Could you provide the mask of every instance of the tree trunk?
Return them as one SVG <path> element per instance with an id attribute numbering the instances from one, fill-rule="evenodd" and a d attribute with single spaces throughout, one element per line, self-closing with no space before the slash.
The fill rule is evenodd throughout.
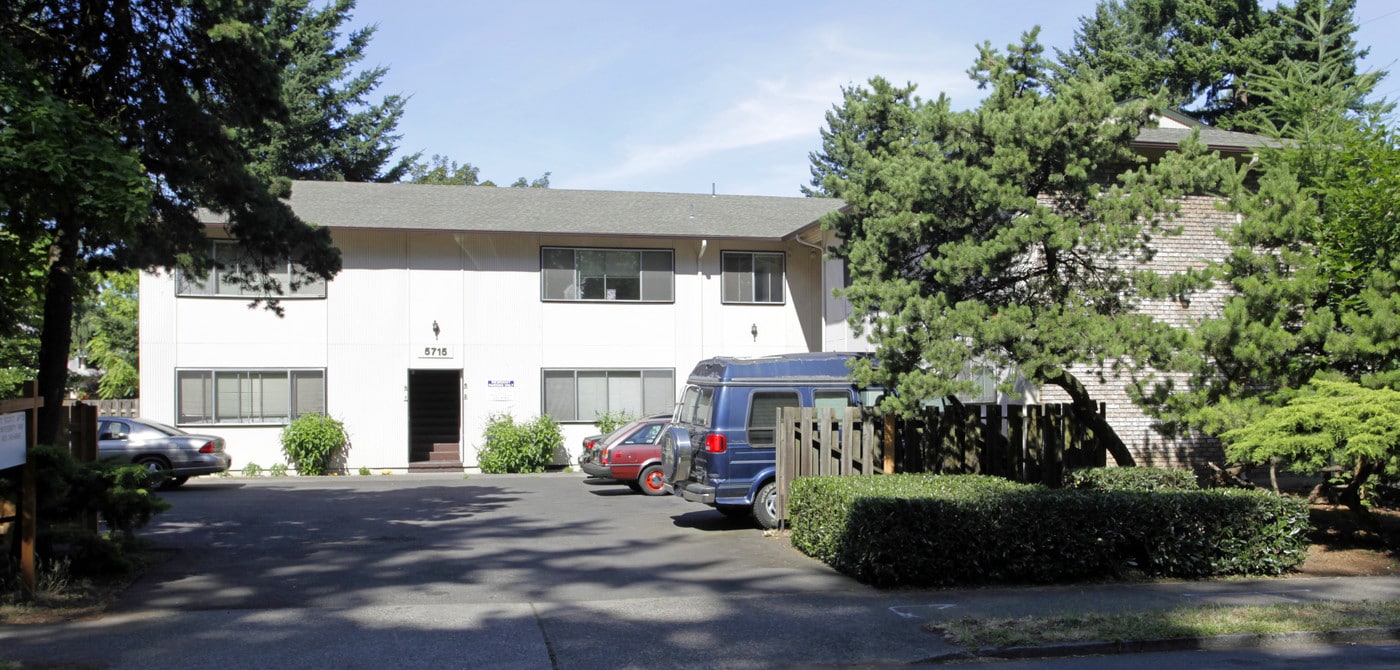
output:
<path id="1" fill-rule="evenodd" d="M 1060 371 L 1057 375 L 1045 377 L 1044 382 L 1061 388 L 1071 397 L 1072 405 L 1076 417 L 1090 426 L 1096 435 L 1104 444 L 1118 466 L 1130 467 L 1136 465 L 1135 461 L 1125 444 L 1105 418 L 1098 413 L 1096 404 L 1080 381 L 1067 371 Z"/>
<path id="2" fill-rule="evenodd" d="M 1372 520 L 1361 498 L 1361 490 L 1375 469 L 1375 463 L 1370 459 L 1363 457 L 1359 457 L 1349 482 L 1338 489 L 1338 502 L 1344 505 L 1367 527 L 1371 527 Z"/>
<path id="3" fill-rule="evenodd" d="M 71 346 L 73 309 L 79 250 L 79 241 L 72 215 L 66 213 L 58 218 L 58 224 L 51 247 L 45 294 L 37 379 L 40 395 L 45 403 L 39 414 L 37 444 L 66 445 L 66 440 L 60 440 L 63 410 L 62 403 L 67 390 L 68 360 Z"/>

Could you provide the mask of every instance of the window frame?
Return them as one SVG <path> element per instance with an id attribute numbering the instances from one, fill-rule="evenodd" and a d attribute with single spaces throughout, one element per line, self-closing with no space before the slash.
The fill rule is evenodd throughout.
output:
<path id="1" fill-rule="evenodd" d="M 758 305 L 785 305 L 787 296 L 786 251 L 723 250 L 721 254 L 720 268 L 721 280 L 721 304 Z M 777 299 L 757 300 L 759 281 L 757 260 L 761 257 L 776 257 L 779 262 L 776 285 L 768 280 L 768 291 L 777 290 Z M 742 283 L 732 292 L 740 294 L 736 297 L 731 297 L 730 276 L 739 277 L 738 271 L 732 273 L 727 269 L 729 258 L 742 257 L 749 258 L 748 283 L 748 295 L 744 297 L 744 287 Z"/>
<path id="2" fill-rule="evenodd" d="M 193 367 L 175 369 L 175 426 L 285 426 L 304 414 L 326 413 L 328 388 L 326 368 L 297 367 L 281 368 L 204 368 Z M 264 404 L 267 390 L 263 383 L 279 373 L 285 376 L 286 415 L 273 415 L 263 411 L 244 411 L 244 405 Z M 237 389 L 239 407 L 236 411 L 220 407 L 220 379 L 230 379 L 239 385 Z M 319 393 L 306 409 L 299 408 L 298 398 L 306 380 L 319 378 Z M 197 381 L 200 386 L 199 413 L 186 413 L 186 380 Z M 255 375 L 259 388 L 254 392 L 249 384 L 245 392 L 245 382 L 252 382 Z M 226 420 L 231 411 L 237 413 L 237 419 Z"/>
<path id="3" fill-rule="evenodd" d="M 675 300 L 675 250 L 670 248 L 624 247 L 597 247 L 541 245 L 539 249 L 540 273 L 540 301 L 545 302 L 572 303 L 606 303 L 673 304 Z M 608 298 L 609 280 L 615 278 L 618 283 L 627 281 L 628 276 L 607 274 L 607 254 L 636 254 L 636 287 L 637 298 Z M 585 270 L 580 260 L 580 252 L 604 255 L 602 275 L 584 275 Z M 550 267 L 547 258 L 550 253 L 566 252 L 570 254 L 572 268 Z M 587 283 L 602 281 L 603 297 L 583 297 Z M 553 286 L 563 279 L 556 273 L 570 272 L 569 284 L 560 291 Z M 647 281 L 648 273 L 665 274 L 666 279 Z M 664 269 L 655 265 L 663 253 L 666 258 Z M 647 297 L 661 292 L 665 297 Z M 611 289 L 615 291 L 621 286 L 615 283 Z M 575 297 L 569 297 L 569 291 L 574 291 Z"/>
<path id="4" fill-rule="evenodd" d="M 213 266 L 205 277 L 197 280 L 187 275 L 185 270 L 177 269 L 175 273 L 175 294 L 177 298 L 245 299 L 249 297 L 274 297 L 280 300 L 313 300 L 326 298 L 328 281 L 321 279 L 302 285 L 294 291 L 289 288 L 295 264 L 288 258 L 282 271 L 271 273 L 285 292 L 273 295 L 262 293 L 247 292 L 243 288 L 227 284 L 223 277 L 228 273 L 237 271 L 240 254 L 235 239 L 211 239 L 210 256 L 217 261 L 226 256 L 230 261 L 225 263 L 225 267 Z"/>
<path id="5" fill-rule="evenodd" d="M 641 411 L 639 418 L 672 412 L 675 407 L 675 368 L 654 367 L 644 368 L 601 368 L 597 367 L 577 368 L 552 367 L 540 369 L 540 411 L 542 415 L 548 415 L 558 423 L 595 423 L 596 416 L 581 417 L 585 405 L 579 401 L 583 394 L 579 384 L 580 374 L 584 373 L 596 380 L 600 372 L 604 381 L 602 412 L 630 411 L 627 407 L 613 408 L 611 402 L 614 391 L 611 382 L 615 375 L 620 379 L 623 375 L 636 374 Z M 561 374 L 570 375 L 572 379 L 571 392 L 573 408 L 572 416 L 567 419 L 551 410 L 550 397 L 551 375 L 556 381 L 562 379 Z M 647 404 L 647 382 L 648 372 L 654 377 L 666 377 L 667 399 L 663 402 L 656 402 L 649 408 Z M 597 406 L 596 399 L 590 398 L 589 406 Z"/>

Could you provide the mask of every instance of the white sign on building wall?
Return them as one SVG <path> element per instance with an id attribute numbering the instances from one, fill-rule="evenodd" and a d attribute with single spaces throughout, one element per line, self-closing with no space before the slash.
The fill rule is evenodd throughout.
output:
<path id="1" fill-rule="evenodd" d="M 515 398 L 515 384 L 514 380 L 488 380 L 487 384 L 491 398 L 491 400 L 499 402 L 513 402 Z"/>

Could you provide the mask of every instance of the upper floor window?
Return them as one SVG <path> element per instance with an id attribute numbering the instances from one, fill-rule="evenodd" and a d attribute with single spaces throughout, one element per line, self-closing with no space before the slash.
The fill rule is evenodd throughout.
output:
<path id="1" fill-rule="evenodd" d="M 176 291 L 179 296 L 235 296 L 264 295 L 259 292 L 247 289 L 230 281 L 230 277 L 243 273 L 243 254 L 233 240 L 213 240 L 211 257 L 216 264 L 205 277 L 193 276 L 182 270 L 176 274 Z M 270 272 L 270 276 L 278 282 L 282 288 L 284 297 L 326 297 L 326 284 L 323 279 L 303 283 L 295 289 L 290 288 L 294 266 L 289 260 L 284 266 Z"/>
<path id="2" fill-rule="evenodd" d="M 548 301 L 608 301 L 671 302 L 674 298 L 674 266 L 673 251 L 668 249 L 613 249 L 541 247 L 541 298 Z"/>
<path id="3" fill-rule="evenodd" d="M 726 251 L 722 253 L 723 287 L 723 303 L 734 303 L 782 304 L 785 300 L 784 280 L 785 268 L 785 255 L 780 252 L 773 253 Z"/>

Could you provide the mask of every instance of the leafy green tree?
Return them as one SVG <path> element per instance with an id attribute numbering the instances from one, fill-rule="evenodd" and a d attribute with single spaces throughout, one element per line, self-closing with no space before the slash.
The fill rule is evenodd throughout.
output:
<path id="1" fill-rule="evenodd" d="M 97 395 L 102 398 L 135 398 L 139 390 L 138 328 L 139 314 L 139 273 L 134 270 L 121 272 L 111 272 L 100 276 L 94 296 L 83 302 L 78 315 L 75 344 L 85 355 L 90 365 L 102 372 L 97 385 Z"/>
<path id="2" fill-rule="evenodd" d="M 434 154 L 428 161 L 416 161 L 409 167 L 408 174 L 411 183 L 435 185 L 496 186 L 491 180 L 480 181 L 479 168 L 468 163 L 459 164 L 446 156 Z M 522 176 L 510 185 L 514 188 L 549 188 L 550 171 L 531 181 Z"/>
<path id="3" fill-rule="evenodd" d="M 1303 0 L 1262 10 L 1257 0 L 1222 2 L 1213 0 L 1103 0 L 1090 17 L 1082 17 L 1071 49 L 1057 52 L 1060 78 L 1070 78 L 1087 73 L 1113 78 L 1115 99 L 1126 100 L 1162 93 L 1171 107 L 1184 109 L 1206 123 L 1227 129 L 1254 131 L 1270 121 L 1271 109 L 1288 98 L 1273 97 L 1270 91 L 1257 85 L 1256 74 L 1286 60 L 1303 61 L 1314 57 L 1308 25 L 1320 20 L 1348 47 L 1348 77 L 1357 74 L 1357 60 L 1367 55 L 1351 41 L 1355 0 Z"/>
<path id="4" fill-rule="evenodd" d="M 446 156 L 434 154 L 428 161 L 418 161 L 409 167 L 409 178 L 412 183 L 435 185 L 480 185 L 479 176 L 479 168 L 468 163 L 460 164 Z"/>
<path id="5" fill-rule="evenodd" d="M 0 80 L 17 102 L 0 106 L 7 153 L 0 161 L 5 178 L 4 227 L 24 245 L 47 244 L 37 382 L 47 407 L 57 408 L 64 394 L 76 290 L 93 271 L 182 266 L 201 273 L 212 263 L 198 206 L 226 216 L 247 260 L 232 281 L 272 300 L 284 289 L 268 272 L 294 260 L 298 282 L 334 276 L 341 262 L 326 229 L 306 225 L 249 168 L 250 158 L 237 139 L 270 118 L 284 119 L 279 73 L 262 31 L 265 5 L 242 0 L 200 3 L 165 0 L 82 2 L 75 0 L 18 0 L 0 5 Z M 53 443 L 59 435 L 56 411 L 42 413 L 38 440 Z"/>
<path id="6" fill-rule="evenodd" d="M 1269 410 L 1256 421 L 1221 434 L 1230 458 L 1240 462 L 1258 463 L 1280 458 L 1298 472 L 1313 473 L 1336 463 L 1352 463 L 1351 475 L 1340 489 L 1340 501 L 1358 515 L 1367 516 L 1361 493 L 1374 473 L 1400 477 L 1400 392 L 1392 389 L 1369 389 L 1352 382 L 1332 380 L 1318 377 L 1286 404 Z"/>
<path id="7" fill-rule="evenodd" d="M 844 103 L 829 114 L 821 152 L 812 156 L 815 191 L 844 199 L 849 206 L 822 221 L 843 240 L 832 252 L 847 263 L 851 280 L 843 292 L 854 308 L 852 324 L 876 346 L 879 366 L 859 362 L 854 372 L 861 384 L 877 383 L 900 391 L 884 399 L 887 408 L 910 413 L 923 401 L 971 389 L 958 375 L 968 369 L 986 365 L 1068 393 L 1079 413 L 1107 440 L 1119 464 L 1132 464 L 1132 456 L 1106 423 L 1094 417 L 1094 402 L 1071 367 L 1103 371 L 1140 365 L 1176 345 L 1180 335 L 1134 310 L 1142 296 L 1166 296 L 1202 281 L 1192 274 L 1166 278 L 1146 269 L 1151 236 L 1168 234 L 1174 196 L 1223 188 L 1235 178 L 1230 164 L 1193 141 L 1154 164 L 1144 164 L 1129 144 L 1157 110 L 1156 101 L 1118 104 L 1106 82 L 1091 76 L 1050 83 L 1049 67 L 1033 31 L 1003 54 L 985 44 L 970 75 L 991 92 L 978 109 L 954 113 L 945 95 L 929 103 L 878 78 L 866 89 L 846 89 Z"/>
<path id="8" fill-rule="evenodd" d="M 407 99 L 398 95 L 388 95 L 375 104 L 368 99 L 381 84 L 388 68 L 376 67 L 352 73 L 352 68 L 364 59 L 366 49 L 376 30 L 373 26 L 352 31 L 341 44 L 341 29 L 355 8 L 355 0 L 336 0 L 318 9 L 311 6 L 311 0 L 275 0 L 262 27 L 264 38 L 272 47 L 276 67 L 282 72 L 281 97 L 288 111 L 286 117 L 265 123 L 248 140 L 249 148 L 256 160 L 252 172 L 265 180 L 280 178 L 330 181 L 397 182 L 405 176 L 418 155 L 407 156 L 390 165 L 400 135 L 396 133 Z"/>

